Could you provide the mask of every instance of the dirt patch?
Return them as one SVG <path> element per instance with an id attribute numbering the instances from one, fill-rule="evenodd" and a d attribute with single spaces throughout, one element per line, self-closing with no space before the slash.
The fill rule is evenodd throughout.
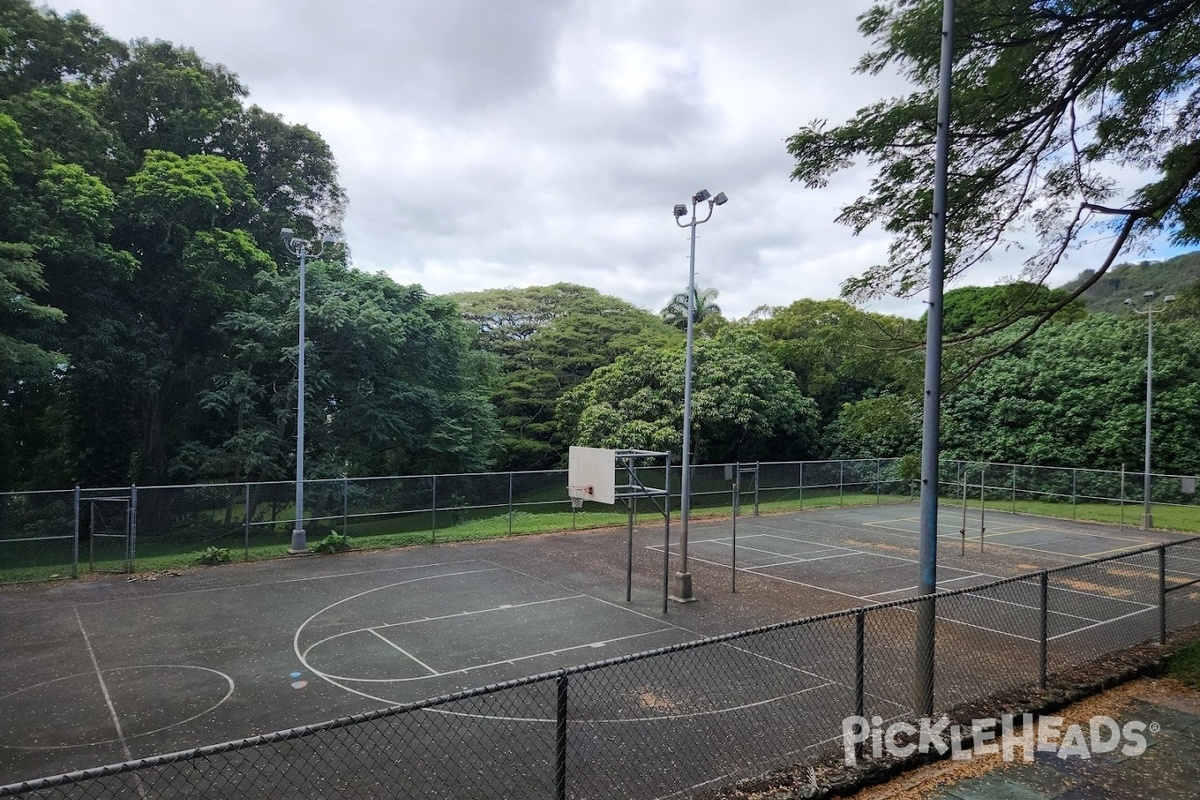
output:
<path id="1" fill-rule="evenodd" d="M 637 696 L 638 703 L 642 708 L 667 713 L 674 713 L 677 709 L 677 705 L 675 701 L 667 697 L 652 690 L 645 689 L 640 691 Z"/>
<path id="2" fill-rule="evenodd" d="M 1126 588 L 1107 586 L 1077 579 L 1068 579 L 1062 581 L 1063 584 L 1073 589 L 1084 592 L 1116 598 L 1127 598 L 1133 595 L 1132 590 Z"/>
<path id="3" fill-rule="evenodd" d="M 847 539 L 845 543 L 849 546 L 864 549 L 868 551 L 873 550 L 878 550 L 888 552 L 902 553 L 908 555 L 915 555 L 919 553 L 916 548 L 880 542 L 867 542 L 851 539 Z"/>

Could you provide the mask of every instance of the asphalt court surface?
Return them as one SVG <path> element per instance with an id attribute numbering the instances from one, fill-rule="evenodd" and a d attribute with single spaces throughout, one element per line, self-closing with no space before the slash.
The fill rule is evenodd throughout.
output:
<path id="1" fill-rule="evenodd" d="M 4 590 L 0 606 L 0 652 L 4 653 L 5 679 L 0 694 L 0 784 L 254 735 L 484 685 L 825 611 L 903 599 L 916 590 L 915 505 L 738 519 L 739 595 L 730 595 L 725 584 L 732 553 L 731 521 L 693 523 L 689 547 L 699 602 L 662 609 L 661 521 L 645 520 L 636 530 L 633 600 L 625 603 L 625 530 L 597 531 L 189 570 L 178 576 L 127 581 L 124 575 Z M 694 674 L 664 673 L 660 680 L 691 680 L 687 701 L 651 702 L 670 689 L 656 685 L 631 698 L 617 723 L 721 713 L 762 697 L 762 686 L 781 686 L 771 703 L 812 703 L 847 692 L 842 659 L 821 660 L 803 648 L 759 653 L 749 644 L 704 648 L 690 661 Z M 960 513 L 948 508 L 940 522 L 939 587 L 967 588 L 1040 568 L 1080 562 L 1095 553 L 1168 541 L 1170 537 L 988 515 L 984 554 L 958 555 Z M 998 594 L 939 603 L 939 617 L 1019 639 L 1037 630 L 1038 585 L 1019 581 Z M 1115 618 L 1147 612 L 1141 597 L 1095 597 L 1093 592 L 1056 587 L 1051 596 L 1050 636 L 1065 637 Z M 727 670 L 734 652 L 743 689 L 718 697 L 706 688 L 710 670 Z M 1200 563 L 1172 557 L 1172 571 L 1200 569 Z M 540 718 L 546 708 L 513 709 L 518 718 Z"/>
<path id="2" fill-rule="evenodd" d="M 729 570 L 735 561 L 738 573 L 839 595 L 870 605 L 915 597 L 920 520 L 915 506 L 883 506 L 847 509 L 836 512 L 738 517 L 735 543 L 732 522 L 692 526 L 688 558 Z M 1049 520 L 969 507 L 965 519 L 961 507 L 944 507 L 939 511 L 937 580 L 939 591 L 968 589 L 1037 570 L 1081 563 L 1180 538 L 1163 532 L 1146 532 L 1061 520 Z M 1146 591 L 1122 587 L 1106 595 L 1102 586 L 1048 586 L 1048 638 L 1055 640 L 1154 611 L 1156 599 L 1147 591 L 1157 575 L 1150 570 L 1121 565 L 1113 568 Z M 1040 622 L 1040 584 L 1027 579 L 978 593 L 968 591 L 937 606 L 939 619 L 1019 639 L 1035 641 Z M 1172 554 L 1169 581 L 1179 583 L 1200 576 L 1200 560 Z"/>

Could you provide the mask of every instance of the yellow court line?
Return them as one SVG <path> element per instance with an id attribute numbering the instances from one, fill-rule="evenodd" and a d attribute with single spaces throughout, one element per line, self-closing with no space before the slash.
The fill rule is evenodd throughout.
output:
<path id="1" fill-rule="evenodd" d="M 907 517 L 890 520 L 872 521 L 863 523 L 864 526 L 869 527 L 886 527 L 894 523 L 911 522 L 919 522 L 919 517 Z"/>
<path id="2" fill-rule="evenodd" d="M 1125 547 L 1119 547 L 1101 551 L 1099 551 L 1083 555 L 1084 558 L 1096 558 L 1111 554 L 1129 551 L 1137 548 Z M 1121 541 L 1129 541 L 1123 539 Z"/>
<path id="3" fill-rule="evenodd" d="M 995 536 L 1001 536 L 1020 533 L 1027 533 L 1040 531 L 1048 529 L 1037 527 L 1026 527 L 1010 530 L 997 530 L 993 528 L 987 528 L 985 533 Z"/>

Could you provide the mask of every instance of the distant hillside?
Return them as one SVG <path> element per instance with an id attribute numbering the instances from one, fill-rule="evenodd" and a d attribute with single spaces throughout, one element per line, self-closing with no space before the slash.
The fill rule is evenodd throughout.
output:
<path id="1" fill-rule="evenodd" d="M 1126 298 L 1138 298 L 1146 291 L 1153 291 L 1159 296 L 1170 294 L 1181 295 L 1200 280 L 1200 252 L 1193 252 L 1160 262 L 1143 262 L 1136 264 L 1122 264 L 1114 267 L 1095 284 L 1085 292 L 1082 298 L 1086 303 L 1089 311 L 1101 313 L 1117 313 Z M 1094 274 L 1094 270 L 1085 270 L 1061 288 L 1071 292 Z"/>

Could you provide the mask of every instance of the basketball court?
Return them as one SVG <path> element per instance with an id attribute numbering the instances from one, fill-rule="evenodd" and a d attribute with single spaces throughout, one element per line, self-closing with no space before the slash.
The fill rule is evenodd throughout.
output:
<path id="1" fill-rule="evenodd" d="M 689 545 L 698 603 L 662 605 L 666 569 L 677 567 L 678 530 L 652 511 L 638 518 L 634 527 L 233 565 L 154 576 L 106 576 L 60 584 L 5 588 L 0 606 L 0 649 L 5 653 L 6 681 L 0 689 L 0 784 L 235 739 L 829 611 L 884 603 L 911 595 L 916 573 L 914 506 L 883 506 L 692 522 Z M 618 711 L 579 720 L 584 726 L 679 726 L 680 736 L 749 706 L 778 709 L 781 726 L 817 703 L 844 709 L 853 681 L 846 655 L 797 646 L 783 653 L 732 643 L 703 649 L 687 663 L 635 688 Z M 962 543 L 960 510 L 947 509 L 940 534 L 939 584 L 944 589 L 966 588 L 1173 537 L 991 514 L 980 553 L 977 529 Z M 996 595 L 938 606 L 943 622 L 981 635 L 980 647 L 1030 639 L 1038 609 L 1037 582 L 1016 581 Z M 1063 638 L 1152 611 L 1140 588 L 1125 598 L 1054 588 L 1049 635 Z M 545 706 L 530 702 L 485 716 L 548 725 Z M 888 718 L 906 713 L 903 702 L 869 694 L 874 712 Z M 735 675 L 738 689 L 710 687 L 712 669 Z M 731 591 L 735 534 L 737 593 Z M 1200 574 L 1177 561 L 1173 573 Z"/>

